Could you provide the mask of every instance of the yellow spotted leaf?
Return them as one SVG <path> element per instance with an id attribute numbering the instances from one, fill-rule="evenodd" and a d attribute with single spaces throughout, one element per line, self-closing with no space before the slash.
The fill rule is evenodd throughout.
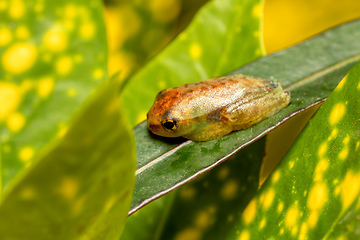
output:
<path id="1" fill-rule="evenodd" d="M 358 62 L 342 80 L 309 122 L 287 154 L 256 196 L 251 200 L 259 203 L 254 210 L 256 216 L 250 221 L 246 221 L 246 211 L 242 213 L 244 220 L 240 222 L 236 230 L 240 236 L 244 231 L 252 238 L 257 239 L 265 235 L 269 238 L 280 239 L 359 239 L 360 191 L 360 139 L 359 135 L 360 123 L 360 101 L 359 97 L 360 91 L 360 62 Z M 262 196 L 271 190 L 275 196 L 270 208 Z M 259 227 L 266 218 L 266 223 L 263 227 Z"/>
<path id="2" fill-rule="evenodd" d="M 67 239 L 117 239 L 120 235 L 129 211 L 135 179 L 135 150 L 133 136 L 124 115 L 120 113 L 117 93 L 118 85 L 112 81 L 105 84 L 94 94 L 90 98 L 72 123 L 63 137 L 52 144 L 41 154 L 36 157 L 34 163 L 26 169 L 22 173 L 16 180 L 11 182 L 3 194 L 0 203 L 0 239 L 56 239 L 60 240 Z M 20 154 L 21 159 L 28 161 L 35 154 L 33 148 L 23 148 Z"/>
<path id="3" fill-rule="evenodd" d="M 59 2 L 54 1 L 15 0 L 13 1 L 0 1 L 0 135 L 1 143 L 0 152 L 2 160 L 0 170 L 1 177 L 0 186 L 0 192 L 4 191 L 10 181 L 24 170 L 32 165 L 33 161 L 46 145 L 63 136 L 70 123 L 70 119 L 84 101 L 97 86 L 107 78 L 107 51 L 104 22 L 102 16 L 102 8 L 100 0 L 87 1 L 83 0 L 75 1 L 67 0 Z"/>

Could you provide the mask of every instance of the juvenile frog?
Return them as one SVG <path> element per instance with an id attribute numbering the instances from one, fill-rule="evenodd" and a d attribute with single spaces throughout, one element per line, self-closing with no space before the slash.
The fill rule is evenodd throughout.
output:
<path id="1" fill-rule="evenodd" d="M 154 103 L 147 115 L 147 124 L 150 131 L 157 135 L 168 137 L 184 137 L 196 141 L 206 141 L 221 137 L 231 132 L 249 127 L 273 115 L 278 112 L 289 104 L 291 99 L 289 92 L 283 90 L 281 84 L 277 82 L 264 80 L 259 78 L 247 76 L 239 74 L 239 75 L 215 78 L 201 82 L 187 84 L 170 89 L 166 89 L 162 91 L 157 95 Z"/>

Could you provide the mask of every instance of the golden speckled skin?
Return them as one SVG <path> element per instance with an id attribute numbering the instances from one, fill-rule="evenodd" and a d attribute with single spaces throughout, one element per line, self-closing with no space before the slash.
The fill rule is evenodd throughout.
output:
<path id="1" fill-rule="evenodd" d="M 232 76 L 215 78 L 205 81 L 196 83 L 192 83 L 170 89 L 165 89 L 158 94 L 153 105 L 147 115 L 147 121 L 148 127 L 154 134 L 167 137 L 178 137 L 182 136 L 195 141 L 206 141 L 223 136 L 233 131 L 245 128 L 255 124 L 273 115 L 278 112 L 289 104 L 291 98 L 289 92 L 284 91 L 279 83 L 239 74 Z"/>

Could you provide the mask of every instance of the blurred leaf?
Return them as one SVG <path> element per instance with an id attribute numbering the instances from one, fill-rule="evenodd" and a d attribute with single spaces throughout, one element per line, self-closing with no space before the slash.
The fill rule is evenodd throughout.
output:
<path id="1" fill-rule="evenodd" d="M 191 20 L 197 11 L 207 0 L 140 0 L 136 1 L 130 0 L 113 0 L 111 1 L 105 1 L 106 5 L 105 17 L 106 21 L 109 50 L 109 70 L 110 74 L 120 71 L 123 77 L 134 71 L 142 66 L 152 57 L 168 44 Z"/>
<path id="2" fill-rule="evenodd" d="M 330 28 L 349 21 L 360 18 L 360 4 L 358 0 L 327 1 L 321 0 L 303 0 L 299 1 L 277 0 L 272 0 L 270 1 L 265 1 L 263 29 L 264 43 L 266 52 L 269 53 L 289 47 Z"/>
<path id="3" fill-rule="evenodd" d="M 135 77 L 130 80 L 125 89 L 124 94 L 124 102 L 128 103 L 125 107 L 126 113 L 131 119 L 131 124 L 135 125 L 146 118 L 146 114 L 152 103 L 157 93 L 165 88 L 171 87 L 185 83 L 194 82 L 210 78 L 215 76 L 222 75 L 250 61 L 262 56 L 263 50 L 261 47 L 260 32 L 260 19 L 262 12 L 262 0 L 251 1 L 237 0 L 214 0 L 206 4 L 198 13 L 188 28 L 179 35 L 170 45 L 143 68 Z"/>
<path id="4" fill-rule="evenodd" d="M 148 240 L 159 239 L 160 236 L 165 225 L 170 219 L 168 218 L 169 212 L 172 207 L 172 203 L 176 196 L 176 191 L 174 191 L 152 202 L 145 206 L 139 211 L 138 211 L 129 217 L 126 222 L 124 230 L 119 240 Z M 138 230 L 141 229 L 141 231 Z"/>
<path id="5" fill-rule="evenodd" d="M 292 100 L 290 105 L 279 113 L 263 121 L 256 125 L 241 131 L 238 131 L 218 139 L 206 142 L 199 142 L 185 141 L 181 139 L 167 139 L 150 135 L 145 122 L 140 124 L 134 129 L 137 153 L 137 180 L 130 214 L 134 212 L 149 202 L 161 196 L 219 164 L 248 144 L 258 139 L 295 114 L 305 109 L 324 101 L 336 86 L 339 81 L 360 58 L 360 42 L 352 40 L 360 37 L 360 20 L 342 25 L 303 43 L 277 53 L 270 55 L 236 70 L 231 74 L 240 73 L 258 76 L 264 78 L 279 80 L 292 93 Z"/>
<path id="6" fill-rule="evenodd" d="M 359 239 L 360 233 L 359 219 L 360 215 L 360 165 L 359 160 L 360 130 L 360 101 L 359 97 L 360 85 L 360 62 L 354 66 L 312 118 L 286 156 L 258 194 L 249 204 L 240 219 L 239 228 L 236 229 L 240 236 L 246 236 L 250 238 L 303 239 Z"/>
<path id="7" fill-rule="evenodd" d="M 0 110 L 1 166 L 1 189 L 8 185 L 9 181 L 25 168 L 30 166 L 42 148 L 50 142 L 64 135 L 68 127 L 70 118 L 88 96 L 94 88 L 107 78 L 107 71 L 105 30 L 102 17 L 102 8 L 100 0 L 79 0 L 75 2 L 70 0 L 54 1 L 14 0 L 14 1 L 1 1 L 0 28 Z"/>
<path id="8" fill-rule="evenodd" d="M 259 174 L 265 143 L 265 138 L 262 138 L 236 154 L 212 171 L 206 173 L 195 180 L 178 189 L 176 197 L 162 229 L 160 239 L 206 239 L 210 240 L 227 239 L 234 239 L 233 230 L 237 222 L 238 214 L 242 212 L 248 203 L 258 190 Z"/>
<path id="9" fill-rule="evenodd" d="M 321 105 L 322 104 L 318 104 L 301 112 L 289 119 L 280 126 L 267 134 L 266 137 L 266 145 L 265 150 L 266 154 L 263 160 L 260 172 L 260 176 L 259 185 L 261 186 L 278 164 L 281 161 L 293 144 L 305 126 Z"/>
<path id="10" fill-rule="evenodd" d="M 118 239 L 126 220 L 131 200 L 135 179 L 134 175 L 135 167 L 135 150 L 130 128 L 124 120 L 124 116 L 119 114 L 119 108 L 117 92 L 118 87 L 114 81 L 103 86 L 90 100 L 75 122 L 70 127 L 68 133 L 40 155 L 37 159 L 16 181 L 12 181 L 2 199 L 0 207 L 0 239 Z"/>

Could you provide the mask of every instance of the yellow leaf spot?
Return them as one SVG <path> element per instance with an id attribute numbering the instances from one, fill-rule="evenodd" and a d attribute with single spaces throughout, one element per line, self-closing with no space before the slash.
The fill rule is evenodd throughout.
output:
<path id="1" fill-rule="evenodd" d="M 213 223 L 214 222 L 213 213 L 212 215 L 209 211 L 205 210 L 198 213 L 195 219 L 195 224 L 198 228 L 203 229 L 210 227 Z"/>
<path id="2" fill-rule="evenodd" d="M 337 103 L 333 108 L 330 114 L 330 120 L 329 118 L 330 124 L 334 125 L 338 123 L 344 116 L 345 115 L 346 107 L 345 105 L 341 103 Z"/>
<path id="3" fill-rule="evenodd" d="M 307 234 L 308 228 L 306 223 L 302 223 L 300 230 L 299 239 L 300 240 L 307 240 L 308 238 Z"/>
<path id="4" fill-rule="evenodd" d="M 260 223 L 259 228 L 261 231 L 262 227 L 263 229 L 266 224 L 266 220 L 267 219 L 263 218 Z"/>
<path id="5" fill-rule="evenodd" d="M 359 140 L 356 144 L 356 150 L 355 148 L 356 152 L 359 148 L 360 144 Z"/>
<path id="6" fill-rule="evenodd" d="M 256 210 L 256 200 L 255 199 L 251 200 L 251 201 L 246 208 L 243 213 L 243 217 L 246 224 L 248 224 L 255 218 Z"/>
<path id="7" fill-rule="evenodd" d="M 317 210 L 312 210 L 310 214 L 307 222 L 308 222 L 309 227 L 314 228 L 317 224 L 318 219 L 319 215 L 319 211 Z"/>
<path id="8" fill-rule="evenodd" d="M 67 93 L 68 98 L 69 97 L 73 97 L 77 95 L 77 93 L 76 89 L 72 88 L 69 88 L 66 93 Z"/>
<path id="9" fill-rule="evenodd" d="M 348 144 L 350 141 L 350 136 L 348 135 L 344 138 L 343 142 L 344 144 Z"/>
<path id="10" fill-rule="evenodd" d="M 337 90 L 335 91 L 341 90 L 345 83 L 347 79 L 347 74 L 340 82 L 337 86 L 335 90 Z"/>
<path id="11" fill-rule="evenodd" d="M 45 77 L 41 79 L 40 79 L 38 83 L 37 90 L 39 96 L 43 98 L 47 97 L 52 91 L 55 83 L 53 78 L 51 77 Z"/>
<path id="12" fill-rule="evenodd" d="M 57 60 L 55 66 L 57 73 L 61 75 L 67 75 L 73 68 L 73 61 L 70 57 L 66 56 L 64 56 Z"/>
<path id="13" fill-rule="evenodd" d="M 5 82 L 0 82 L 0 122 L 3 120 L 16 109 L 20 101 L 20 94 L 19 90 L 17 86 L 11 83 Z"/>
<path id="14" fill-rule="evenodd" d="M 337 238 L 335 239 L 338 240 L 349 240 L 348 236 L 340 235 L 342 236 L 340 236 Z"/>
<path id="15" fill-rule="evenodd" d="M 285 222 L 286 226 L 289 228 L 290 228 L 294 227 L 297 223 L 299 215 L 299 211 L 297 207 L 298 206 L 292 206 L 288 211 L 286 215 Z"/>
<path id="16" fill-rule="evenodd" d="M 298 230 L 298 226 L 294 226 L 291 230 L 291 234 L 294 236 L 297 234 Z"/>
<path id="17" fill-rule="evenodd" d="M 229 168 L 225 166 L 226 167 L 223 167 L 218 171 L 217 176 L 219 180 L 223 180 L 228 176 L 229 172 Z"/>
<path id="18" fill-rule="evenodd" d="M 328 138 L 329 142 L 331 139 L 335 139 L 338 135 L 338 129 L 336 128 L 334 128 L 331 133 L 330 137 Z"/>
<path id="19" fill-rule="evenodd" d="M 272 183 L 275 183 L 279 180 L 280 176 L 280 172 L 279 171 L 275 171 L 272 175 Z"/>
<path id="20" fill-rule="evenodd" d="M 29 43 L 17 43 L 12 45 L 7 49 L 3 55 L 2 59 L 2 63 L 4 67 L 5 70 L 15 74 L 19 74 L 31 68 L 34 64 L 36 60 L 37 56 L 37 52 L 36 48 L 33 44 Z"/>
<path id="21" fill-rule="evenodd" d="M 113 206 L 116 202 L 116 200 L 117 200 L 115 196 L 113 196 L 109 198 L 106 202 L 104 207 L 104 211 L 105 213 L 109 211 Z"/>
<path id="22" fill-rule="evenodd" d="M 76 17 L 77 13 L 77 9 L 74 5 L 68 4 L 70 5 L 65 6 L 64 13 L 66 18 L 68 19 L 72 19 Z"/>
<path id="23" fill-rule="evenodd" d="M 295 163 L 294 161 L 289 161 L 289 169 L 292 169 Z"/>
<path id="24" fill-rule="evenodd" d="M 51 51 L 54 52 L 58 52 L 62 51 L 67 47 L 68 43 L 67 36 L 64 31 L 64 30 L 58 27 L 54 27 L 50 29 L 44 34 L 43 41 L 44 45 Z"/>
<path id="25" fill-rule="evenodd" d="M 254 6 L 252 11 L 252 15 L 256 18 L 260 18 L 261 14 L 262 16 L 263 8 L 263 4 L 258 4 Z"/>
<path id="26" fill-rule="evenodd" d="M 134 65 L 134 59 L 132 55 L 121 52 L 116 52 L 118 53 L 110 54 L 108 65 L 108 67 L 110 75 L 112 75 L 119 71 L 122 78 L 128 75 L 131 71 Z"/>
<path id="27" fill-rule="evenodd" d="M 5 10 L 8 6 L 8 0 L 0 0 L 0 11 L 1 11 Z"/>
<path id="28" fill-rule="evenodd" d="M 249 240 L 250 239 L 250 235 L 248 231 L 244 230 L 245 231 L 242 231 L 238 239 L 239 240 Z"/>
<path id="29" fill-rule="evenodd" d="M 92 73 L 92 77 L 96 80 L 101 80 L 99 79 L 103 78 L 104 74 L 104 71 L 100 68 L 95 69 Z"/>
<path id="30" fill-rule="evenodd" d="M 22 39 L 28 39 L 30 36 L 30 32 L 26 26 L 20 25 L 22 26 L 18 26 L 16 29 L 15 34 L 17 38 Z"/>
<path id="31" fill-rule="evenodd" d="M 35 151 L 34 150 L 32 147 L 24 147 L 20 149 L 19 154 L 19 158 L 22 162 L 26 162 L 30 160 L 33 156 Z"/>
<path id="32" fill-rule="evenodd" d="M 10 131 L 14 132 L 18 132 L 24 125 L 25 123 L 25 119 L 23 115 L 19 113 L 12 113 L 7 119 L 7 127 L 8 127 Z"/>
<path id="33" fill-rule="evenodd" d="M 190 228 L 183 230 L 175 235 L 174 240 L 201 240 L 202 238 L 202 230 L 194 228 Z"/>
<path id="34" fill-rule="evenodd" d="M 66 132 L 67 134 L 68 128 L 66 127 L 61 127 L 61 128 L 58 132 L 57 136 L 60 137 L 61 137 L 65 136 Z"/>
<path id="35" fill-rule="evenodd" d="M 358 196 L 360 188 L 360 175 L 355 173 L 351 171 L 349 171 L 346 175 L 342 184 L 341 189 L 341 196 L 342 200 L 343 210 L 346 210 L 354 201 L 354 200 L 358 198 Z"/>
<path id="36" fill-rule="evenodd" d="M 269 189 L 271 190 L 267 190 L 269 191 L 265 194 L 263 204 L 264 208 L 268 209 L 271 205 L 273 201 L 275 194 L 274 190 L 273 189 Z"/>
<path id="37" fill-rule="evenodd" d="M 234 180 L 230 180 L 232 181 L 227 181 L 221 189 L 221 197 L 225 200 L 233 200 L 236 195 L 238 188 L 238 183 Z"/>
<path id="38" fill-rule="evenodd" d="M 77 192 L 79 187 L 79 183 L 78 182 L 75 178 L 70 177 L 66 177 L 64 178 L 63 178 L 58 188 L 58 191 L 60 195 L 64 198 L 68 200 L 72 200 L 75 196 Z"/>
<path id="39" fill-rule="evenodd" d="M 278 213 L 281 213 L 283 211 L 284 205 L 281 201 L 278 205 L 277 210 Z"/>
<path id="40" fill-rule="evenodd" d="M 189 200 L 193 199 L 196 193 L 196 189 L 192 187 L 183 187 L 180 192 L 180 197 L 184 200 Z"/>
<path id="41" fill-rule="evenodd" d="M 315 174 L 314 181 L 320 181 L 322 180 L 323 174 L 327 169 L 329 165 L 329 164 L 327 159 L 321 159 L 317 165 L 315 170 Z"/>
<path id="42" fill-rule="evenodd" d="M 328 147 L 327 142 L 325 142 L 321 144 L 318 151 L 318 155 L 320 158 L 324 156 L 324 155 L 327 151 Z"/>
<path id="43" fill-rule="evenodd" d="M 307 201 L 307 205 L 309 209 L 314 210 L 318 210 L 325 204 L 328 199 L 328 190 L 325 184 L 321 182 L 317 182 L 311 190 Z"/>
<path id="44" fill-rule="evenodd" d="M 28 187 L 23 187 L 20 191 L 20 198 L 24 200 L 29 200 L 34 199 L 35 195 L 36 195 L 35 190 L 34 188 L 27 186 Z"/>
<path id="45" fill-rule="evenodd" d="M 153 0 L 148 3 L 150 3 L 149 7 L 152 12 L 155 19 L 161 22 L 168 22 L 173 20 L 179 15 L 181 7 L 181 1 L 177 0 L 169 0 L 165 1 L 159 0 Z"/>
<path id="46" fill-rule="evenodd" d="M 0 46 L 4 46 L 10 43 L 12 39 L 12 33 L 10 29 L 5 25 L 4 25 L 0 27 Z"/>
<path id="47" fill-rule="evenodd" d="M 25 13 L 26 8 L 22 0 L 12 0 L 11 2 L 10 0 L 9 16 L 13 19 L 18 19 L 22 17 Z"/>
<path id="48" fill-rule="evenodd" d="M 339 159 L 341 160 L 345 160 L 347 157 L 349 153 L 349 149 L 347 146 L 343 148 L 338 155 Z"/>
<path id="49" fill-rule="evenodd" d="M 190 56 L 194 59 L 199 59 L 201 57 L 202 53 L 202 49 L 200 45 L 196 43 L 193 43 L 190 47 Z"/>
<path id="50" fill-rule="evenodd" d="M 80 36 L 85 39 L 89 39 L 94 37 L 96 30 L 95 25 L 93 23 L 89 22 L 88 23 L 82 24 L 80 28 Z"/>

